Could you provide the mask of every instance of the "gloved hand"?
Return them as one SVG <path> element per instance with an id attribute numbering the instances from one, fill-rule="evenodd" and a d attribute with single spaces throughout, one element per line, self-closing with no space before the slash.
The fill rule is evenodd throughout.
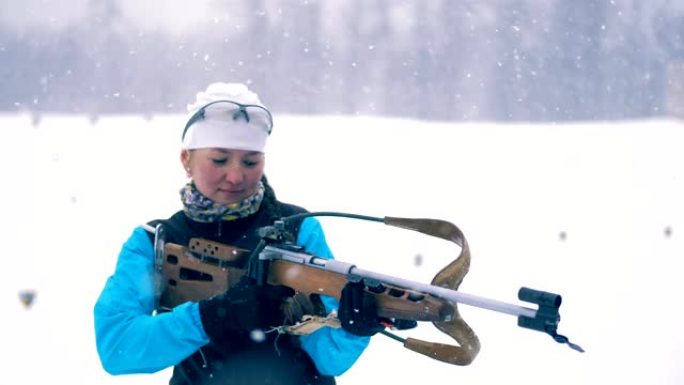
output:
<path id="1" fill-rule="evenodd" d="M 377 303 L 373 295 L 365 291 L 365 285 L 361 282 L 348 282 L 342 290 L 338 312 L 338 317 L 341 323 L 342 328 L 355 335 L 360 336 L 372 336 L 385 328 L 381 323 L 381 319 L 377 314 Z"/>
<path id="2" fill-rule="evenodd" d="M 391 322 L 391 328 L 395 330 L 405 330 L 412 329 L 416 327 L 417 327 L 417 321 L 412 320 L 396 319 L 392 321 Z"/>
<path id="3" fill-rule="evenodd" d="M 237 331 L 251 331 L 257 329 L 264 329 L 275 326 L 280 326 L 283 322 L 284 317 L 281 307 L 284 299 L 294 295 L 294 290 L 286 286 L 256 285 L 253 279 L 243 277 L 234 287 L 221 294 L 199 302 L 199 309 L 203 327 L 210 339 L 215 342 L 222 341 L 227 333 Z"/>

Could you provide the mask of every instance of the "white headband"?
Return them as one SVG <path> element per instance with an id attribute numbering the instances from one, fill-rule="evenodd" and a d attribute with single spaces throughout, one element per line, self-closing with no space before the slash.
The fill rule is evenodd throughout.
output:
<path id="1" fill-rule="evenodd" d="M 263 152 L 272 126 L 272 119 L 270 113 L 261 102 L 256 94 L 250 91 L 245 85 L 237 83 L 211 83 L 205 91 L 198 93 L 195 103 L 187 106 L 191 115 L 183 133 L 182 148 L 187 149 L 214 148 L 224 148 Z"/>

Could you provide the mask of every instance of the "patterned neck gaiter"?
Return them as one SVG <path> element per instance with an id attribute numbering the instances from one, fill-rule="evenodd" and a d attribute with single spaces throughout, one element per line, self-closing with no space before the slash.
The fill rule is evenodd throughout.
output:
<path id="1" fill-rule="evenodd" d="M 248 216 L 255 213 L 259 210 L 264 194 L 264 187 L 263 182 L 260 182 L 256 192 L 252 195 L 239 202 L 226 205 L 216 203 L 199 192 L 193 182 L 191 181 L 180 190 L 181 200 L 184 206 L 184 211 L 190 219 L 200 222 L 217 222 L 223 220 L 228 221 Z"/>

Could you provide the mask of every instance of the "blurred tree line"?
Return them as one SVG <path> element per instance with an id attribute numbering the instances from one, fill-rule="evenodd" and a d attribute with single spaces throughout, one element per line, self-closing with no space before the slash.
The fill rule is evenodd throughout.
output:
<path id="1" fill-rule="evenodd" d="M 392 116 L 436 120 L 555 121 L 574 120 L 621 119 L 666 115 L 668 81 L 667 68 L 684 66 L 684 7 L 670 0 L 591 0 L 563 1 L 513 0 L 492 1 L 412 0 L 362 0 L 328 1 L 249 0 L 217 2 L 214 14 L 190 33 L 181 35 L 138 27 L 125 19 L 115 0 L 93 0 L 89 4 L 87 21 L 57 32 L 48 30 L 16 31 L 0 25 L 0 110 L 56 111 L 95 114 L 185 112 L 185 105 L 212 80 L 248 82 L 274 111 L 303 114 L 355 114 Z"/>

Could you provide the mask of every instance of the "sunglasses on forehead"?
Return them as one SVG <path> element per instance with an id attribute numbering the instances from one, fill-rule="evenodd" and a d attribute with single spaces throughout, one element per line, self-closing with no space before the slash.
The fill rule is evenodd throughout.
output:
<path id="1" fill-rule="evenodd" d="M 213 119 L 219 119 L 226 118 L 233 121 L 243 121 L 250 124 L 264 129 L 270 135 L 273 125 L 272 114 L 265 108 L 258 105 L 243 104 L 228 100 L 218 100 L 209 103 L 202 107 L 190 117 L 183 131 L 182 137 L 183 139 L 190 126 L 199 121 L 207 119 L 209 115 Z"/>

